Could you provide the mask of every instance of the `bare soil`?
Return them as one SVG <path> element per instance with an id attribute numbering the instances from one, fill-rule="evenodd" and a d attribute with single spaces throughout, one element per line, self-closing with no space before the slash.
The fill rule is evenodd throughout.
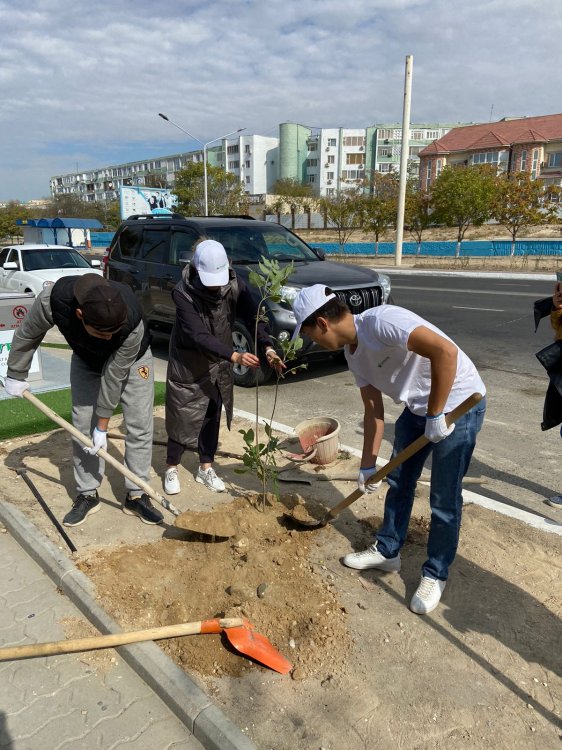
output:
<path id="1" fill-rule="evenodd" d="M 174 500 L 179 507 L 202 512 L 218 510 L 233 520 L 235 537 L 221 541 L 175 528 L 169 515 L 165 527 L 151 527 L 121 513 L 122 483 L 112 470 L 100 488 L 105 507 L 69 533 L 79 550 L 74 560 L 95 582 L 101 604 L 127 629 L 203 619 L 221 614 L 245 616 L 293 663 L 292 675 L 280 676 L 234 653 L 218 635 L 192 636 L 160 644 L 169 655 L 198 680 L 261 750 L 353 750 L 373 747 L 415 749 L 559 748 L 561 739 L 562 655 L 560 648 L 562 603 L 562 559 L 560 539 L 470 504 L 465 509 L 459 552 L 440 606 L 430 616 L 418 617 L 407 609 L 424 561 L 428 527 L 427 488 L 420 485 L 399 574 L 360 573 L 341 566 L 340 556 L 369 544 L 382 516 L 385 490 L 361 499 L 325 528 L 306 532 L 294 529 L 282 513 L 300 504 L 315 518 L 355 489 L 353 481 L 319 481 L 312 465 L 301 466 L 312 485 L 283 485 L 281 500 L 269 497 L 264 507 L 256 495 L 257 485 L 248 475 L 235 475 L 236 459 L 220 459 L 217 471 L 227 482 L 227 492 L 217 496 L 194 482 L 195 457 L 188 455 L 180 472 L 183 490 Z M 24 511 L 44 533 L 63 547 L 62 541 L 13 469 L 23 464 L 59 519 L 68 508 L 73 491 L 69 438 L 59 430 L 49 435 L 0 443 L 0 478 L 4 497 Z M 241 452 L 238 428 L 246 425 L 237 419 L 230 434 L 224 429 L 222 449 Z M 341 458 L 325 475 L 354 476 L 357 460 Z M 153 465 L 159 474 L 164 462 L 164 448 L 154 447 Z M 162 409 L 156 411 L 157 437 L 162 437 Z M 155 474 L 151 484 L 161 491 L 161 481 Z M 117 456 L 122 444 L 111 447 Z"/>

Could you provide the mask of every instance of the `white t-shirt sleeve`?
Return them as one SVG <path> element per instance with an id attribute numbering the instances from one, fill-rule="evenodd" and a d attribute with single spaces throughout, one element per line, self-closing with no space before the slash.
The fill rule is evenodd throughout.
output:
<path id="1" fill-rule="evenodd" d="M 396 347 L 407 349 L 408 340 L 411 332 L 422 324 L 419 317 L 404 309 L 392 306 L 380 311 L 381 312 L 377 317 L 373 319 L 372 324 L 367 330 L 367 334 L 372 336 L 385 346 Z"/>

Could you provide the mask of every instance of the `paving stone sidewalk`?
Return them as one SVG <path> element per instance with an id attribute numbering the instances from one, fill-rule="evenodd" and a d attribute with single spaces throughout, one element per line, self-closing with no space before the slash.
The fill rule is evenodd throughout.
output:
<path id="1" fill-rule="evenodd" d="M 129 750 L 203 750 L 202 746 L 142 680 L 113 652 L 102 670 L 79 654 L 64 655 L 0 663 L 0 748 L 12 750 L 110 750 L 125 747 Z M 0 533 L 0 647 L 33 642 L 60 640 L 67 637 L 60 620 L 83 619 L 82 615 L 63 593 L 59 593 L 51 580 L 6 531 Z"/>

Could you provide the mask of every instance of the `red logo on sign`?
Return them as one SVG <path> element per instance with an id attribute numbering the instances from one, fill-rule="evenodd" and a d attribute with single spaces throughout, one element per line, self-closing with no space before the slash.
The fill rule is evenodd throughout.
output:
<path id="1" fill-rule="evenodd" d="M 16 319 L 21 320 L 25 317 L 28 311 L 26 307 L 24 306 L 16 306 L 13 310 L 13 315 Z"/>

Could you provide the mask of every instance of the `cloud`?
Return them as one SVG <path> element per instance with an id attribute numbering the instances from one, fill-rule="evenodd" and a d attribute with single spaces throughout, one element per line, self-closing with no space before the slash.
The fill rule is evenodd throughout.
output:
<path id="1" fill-rule="evenodd" d="M 402 111 L 405 54 L 414 54 L 412 121 L 461 122 L 488 120 L 493 104 L 493 116 L 545 114 L 561 109 L 556 100 L 561 75 L 556 61 L 562 29 L 562 5 L 541 0 L 361 0 L 216 0 L 209 2 L 170 0 L 162 5 L 144 0 L 84 4 L 60 0 L 21 0 L 16 6 L 0 0 L 0 26 L 3 30 L 0 52 L 0 132 L 0 199 L 37 197 L 47 194 L 50 175 L 88 168 L 194 148 L 196 144 L 156 116 L 162 112 L 204 141 L 242 126 L 255 133 L 275 134 L 277 123 L 290 120 L 323 127 L 362 127 L 375 122 L 400 122 Z"/>

